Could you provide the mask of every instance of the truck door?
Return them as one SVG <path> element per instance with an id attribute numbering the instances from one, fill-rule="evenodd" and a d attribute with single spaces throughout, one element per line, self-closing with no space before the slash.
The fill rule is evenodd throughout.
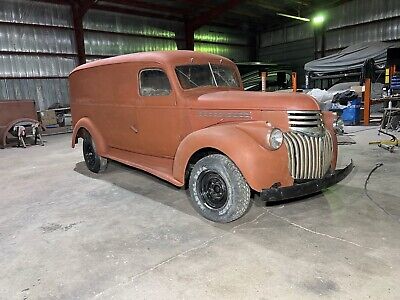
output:
<path id="1" fill-rule="evenodd" d="M 160 67 L 149 66 L 140 70 L 139 75 L 138 104 L 137 109 L 138 131 L 140 146 L 140 152 L 147 155 L 162 157 L 174 157 L 177 148 L 181 139 L 181 130 L 182 126 L 181 121 L 182 110 L 178 107 L 175 94 L 167 75 L 164 70 Z"/>

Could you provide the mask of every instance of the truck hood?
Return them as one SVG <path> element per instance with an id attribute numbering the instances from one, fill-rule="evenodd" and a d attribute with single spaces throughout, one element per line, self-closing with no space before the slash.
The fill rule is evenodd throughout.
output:
<path id="1" fill-rule="evenodd" d="M 190 101 L 191 105 L 191 108 L 198 109 L 237 109 L 281 111 L 292 110 L 320 110 L 318 103 L 312 97 L 305 94 L 297 93 L 256 92 L 243 91 L 220 91 L 193 96 L 195 101 Z"/>

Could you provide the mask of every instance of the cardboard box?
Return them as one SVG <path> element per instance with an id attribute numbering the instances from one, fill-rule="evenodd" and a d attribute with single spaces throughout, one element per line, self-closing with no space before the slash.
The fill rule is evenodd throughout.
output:
<path id="1" fill-rule="evenodd" d="M 57 125 L 57 118 L 54 110 L 47 110 L 45 111 L 41 111 L 40 114 L 40 118 L 43 126 L 52 126 Z"/>
<path id="2" fill-rule="evenodd" d="M 65 115 L 64 113 L 65 126 L 72 126 L 72 118 L 71 114 L 67 113 Z"/>

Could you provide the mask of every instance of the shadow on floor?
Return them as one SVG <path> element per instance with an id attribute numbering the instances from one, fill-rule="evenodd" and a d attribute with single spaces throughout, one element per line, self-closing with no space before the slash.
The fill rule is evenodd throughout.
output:
<path id="1" fill-rule="evenodd" d="M 77 172 L 88 177 L 103 180 L 107 182 L 165 205 L 202 220 L 216 227 L 228 230 L 237 225 L 254 220 L 257 216 L 265 210 L 266 204 L 255 197 L 252 207 L 247 214 L 238 220 L 228 224 L 219 224 L 206 220 L 196 213 L 191 206 L 189 199 L 190 195 L 188 189 L 179 188 L 159 178 L 141 170 L 130 167 L 115 161 L 109 161 L 107 169 L 104 173 L 96 174 L 88 170 L 84 161 L 77 163 L 74 169 Z M 317 199 L 320 204 L 324 205 L 323 203 L 327 204 L 323 193 L 318 193 L 313 195 L 299 198 L 291 200 L 268 203 L 267 207 L 273 207 L 311 201 Z"/>

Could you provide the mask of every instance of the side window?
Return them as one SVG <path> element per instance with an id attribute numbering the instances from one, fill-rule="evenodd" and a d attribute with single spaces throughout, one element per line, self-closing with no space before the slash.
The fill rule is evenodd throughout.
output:
<path id="1" fill-rule="evenodd" d="M 149 69 L 140 71 L 140 96 L 164 96 L 169 95 L 171 91 L 171 87 L 167 76 L 162 70 L 158 69 Z"/>

